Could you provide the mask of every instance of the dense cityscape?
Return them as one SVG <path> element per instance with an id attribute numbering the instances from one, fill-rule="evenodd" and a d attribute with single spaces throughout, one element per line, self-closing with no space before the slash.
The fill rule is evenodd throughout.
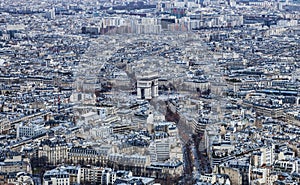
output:
<path id="1" fill-rule="evenodd" d="M 0 184 L 21 185 L 171 185 L 300 185 L 300 62 L 300 0 L 139 0 L 0 0 Z"/>

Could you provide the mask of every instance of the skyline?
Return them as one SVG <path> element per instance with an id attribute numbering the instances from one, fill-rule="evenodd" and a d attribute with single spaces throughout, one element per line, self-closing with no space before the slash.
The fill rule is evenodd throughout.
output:
<path id="1" fill-rule="evenodd" d="M 297 185 L 300 181 L 300 34 L 300 1 L 235 0 L 173 1 L 100 1 L 57 0 L 0 1 L 0 184 L 74 185 L 83 184 L 134 184 L 165 185 L 172 184 L 193 185 L 216 184 L 231 185 L 282 184 Z"/>

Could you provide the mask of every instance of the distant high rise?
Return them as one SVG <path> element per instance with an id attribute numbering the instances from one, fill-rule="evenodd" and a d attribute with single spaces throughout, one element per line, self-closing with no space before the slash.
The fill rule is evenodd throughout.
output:
<path id="1" fill-rule="evenodd" d="M 195 0 L 195 3 L 198 4 L 203 5 L 204 0 Z"/>
<path id="2" fill-rule="evenodd" d="M 211 0 L 203 0 L 203 5 L 206 5 L 211 3 Z"/>
<path id="3" fill-rule="evenodd" d="M 55 9 L 53 6 L 53 8 L 47 11 L 45 16 L 46 16 L 47 19 L 51 20 L 55 19 Z"/>
<path id="4" fill-rule="evenodd" d="M 232 7 L 236 6 L 236 0 L 229 0 L 229 5 Z"/>

